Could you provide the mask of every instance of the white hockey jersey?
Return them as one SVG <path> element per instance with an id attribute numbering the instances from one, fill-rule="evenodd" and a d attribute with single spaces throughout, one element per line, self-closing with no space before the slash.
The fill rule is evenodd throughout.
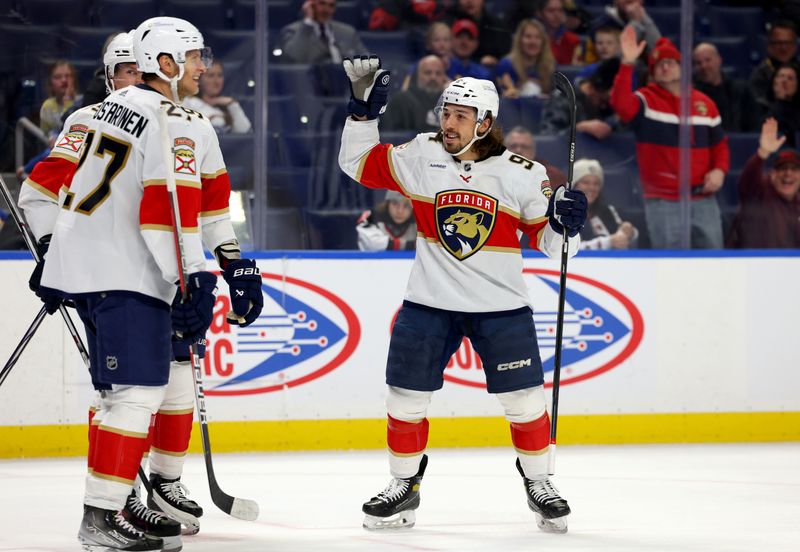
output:
<path id="1" fill-rule="evenodd" d="M 396 147 L 380 143 L 377 120 L 360 122 L 348 118 L 343 131 L 339 160 L 342 170 L 354 179 L 367 187 L 397 190 L 412 200 L 418 228 L 417 251 L 405 297 L 408 301 L 441 309 L 462 312 L 492 312 L 510 310 L 531 304 L 523 277 L 520 239 L 523 232 L 529 235 L 531 246 L 554 258 L 560 257 L 562 237 L 550 227 L 545 215 L 551 190 L 544 166 L 507 151 L 480 161 L 459 161 L 447 152 L 431 133 L 420 134 L 408 143 Z M 571 256 L 579 249 L 580 237 L 570 238 L 569 249 Z"/>
<path id="2" fill-rule="evenodd" d="M 202 240 L 210 250 L 235 238 L 228 212 L 230 185 L 215 131 L 205 117 L 172 102 L 151 88 L 142 85 L 129 87 L 111 94 L 103 103 L 83 108 L 69 117 L 49 157 L 37 165 L 22 187 L 19 202 L 37 238 L 53 233 L 41 284 L 72 296 L 100 291 L 123 290 L 141 293 L 170 303 L 175 295 L 178 269 L 173 233 L 172 213 L 166 188 L 166 170 L 174 170 L 177 185 L 188 273 L 206 269 Z M 158 109 L 167 109 L 169 123 L 170 151 L 166 160 L 160 135 Z"/>

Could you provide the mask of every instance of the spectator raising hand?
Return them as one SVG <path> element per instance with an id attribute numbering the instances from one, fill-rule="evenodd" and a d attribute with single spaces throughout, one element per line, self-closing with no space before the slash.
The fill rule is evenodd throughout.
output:
<path id="1" fill-rule="evenodd" d="M 769 156 L 777 151 L 783 146 L 786 141 L 786 136 L 778 136 L 778 124 L 775 118 L 770 117 L 765 120 L 762 126 L 757 153 L 762 160 L 766 160 Z"/>

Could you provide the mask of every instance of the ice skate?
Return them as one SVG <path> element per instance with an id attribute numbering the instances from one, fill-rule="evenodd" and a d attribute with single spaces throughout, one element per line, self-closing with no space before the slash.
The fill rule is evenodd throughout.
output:
<path id="1" fill-rule="evenodd" d="M 82 550 L 89 552 L 112 552 L 116 551 L 155 552 L 162 552 L 163 542 L 161 538 L 149 536 L 138 530 L 127 521 L 120 512 L 84 505 L 84 514 L 78 535 L 78 539 L 82 546 Z"/>
<path id="2" fill-rule="evenodd" d="M 162 538 L 163 542 L 163 552 L 178 552 L 182 550 L 181 529 L 181 523 L 158 511 L 147 508 L 135 492 L 131 492 L 121 513 L 124 518 L 138 530 L 150 536 Z"/>
<path id="3" fill-rule="evenodd" d="M 154 492 L 148 498 L 148 508 L 163 512 L 186 527 L 182 534 L 196 534 L 200 530 L 199 519 L 203 514 L 202 508 L 195 502 L 187 498 L 188 489 L 180 482 L 180 478 L 174 479 L 166 479 L 156 474 L 150 474 L 150 481 Z"/>
<path id="4" fill-rule="evenodd" d="M 526 477 L 520 463 L 517 458 L 516 466 L 523 478 L 529 508 L 535 513 L 537 526 L 543 531 L 553 533 L 566 533 L 568 529 L 567 518 L 571 511 L 566 500 L 561 497 L 549 478 L 532 480 Z"/>
<path id="5" fill-rule="evenodd" d="M 423 455 L 418 473 L 411 478 L 401 479 L 394 478 L 385 489 L 362 506 L 362 511 L 366 514 L 363 523 L 363 528 L 370 530 L 376 530 L 410 528 L 415 524 L 415 510 L 419 507 L 420 501 L 419 489 L 424 472 L 427 465 L 427 455 Z"/>

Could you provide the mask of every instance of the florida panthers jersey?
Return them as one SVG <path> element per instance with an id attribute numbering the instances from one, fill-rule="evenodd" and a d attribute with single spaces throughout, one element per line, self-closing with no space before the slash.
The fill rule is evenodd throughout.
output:
<path id="1" fill-rule="evenodd" d="M 552 230 L 545 215 L 551 191 L 544 166 L 507 151 L 480 161 L 460 161 L 446 152 L 440 142 L 434 141 L 434 133 L 419 134 L 412 141 L 396 147 L 379 143 L 377 121 L 358 122 L 348 118 L 343 133 L 339 159 L 340 166 L 350 176 L 367 187 L 397 190 L 412 200 L 418 228 L 417 251 L 406 294 L 406 300 L 433 307 L 462 312 L 488 312 L 509 310 L 531 304 L 523 278 L 520 239 L 523 233 L 529 235 L 531 246 L 554 258 L 561 254 L 562 235 Z M 569 250 L 574 255 L 579 245 L 579 236 L 570 239 Z"/>
<path id="2" fill-rule="evenodd" d="M 171 303 L 178 278 L 178 268 L 173 233 L 173 218 L 166 186 L 166 170 L 174 171 L 178 192 L 181 223 L 189 273 L 206 269 L 202 241 L 210 249 L 235 238 L 228 212 L 230 185 L 215 131 L 204 116 L 171 102 L 154 90 L 144 85 L 113 92 L 104 102 L 78 110 L 68 119 L 48 158 L 37 165 L 22 187 L 19 201 L 37 238 L 53 233 L 41 285 L 72 295 L 112 290 L 134 291 Z M 167 110 L 169 125 L 169 152 L 165 153 L 160 135 L 158 109 Z"/>

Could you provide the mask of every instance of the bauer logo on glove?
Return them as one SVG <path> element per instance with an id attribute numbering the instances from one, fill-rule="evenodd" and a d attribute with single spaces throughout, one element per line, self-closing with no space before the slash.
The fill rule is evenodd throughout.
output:
<path id="1" fill-rule="evenodd" d="M 347 110 L 348 114 L 357 117 L 365 117 L 369 120 L 374 119 L 385 112 L 388 95 L 388 86 L 390 82 L 390 72 L 380 69 L 381 65 L 380 59 L 376 56 L 356 56 L 352 58 L 344 58 L 343 67 L 350 81 L 351 96 Z"/>

